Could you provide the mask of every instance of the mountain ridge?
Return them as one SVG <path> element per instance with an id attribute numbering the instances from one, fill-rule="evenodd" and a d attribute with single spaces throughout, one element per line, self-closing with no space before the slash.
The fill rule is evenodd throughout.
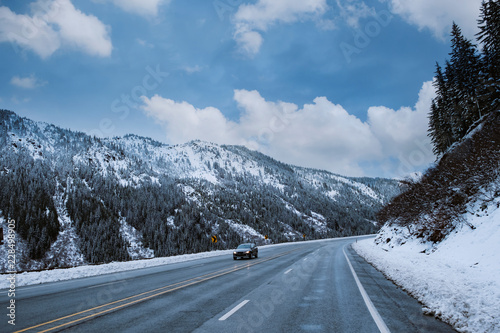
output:
<path id="1" fill-rule="evenodd" d="M 264 241 L 265 235 L 272 242 L 295 241 L 306 238 L 311 239 L 372 233 L 376 231 L 375 213 L 399 191 L 399 181 L 379 178 L 349 178 L 323 171 L 289 165 L 242 146 L 220 145 L 196 140 L 177 145 L 169 145 L 133 134 L 112 138 L 99 138 L 21 117 L 10 111 L 1 110 L 0 115 L 0 181 L 3 193 L 0 208 L 3 226 L 9 218 L 19 219 L 18 240 L 21 248 L 19 270 L 37 269 L 196 252 L 213 249 L 229 248 L 244 240 Z M 210 235 L 218 235 L 219 243 L 211 244 Z M 66 255 L 62 243 L 72 250 Z"/>

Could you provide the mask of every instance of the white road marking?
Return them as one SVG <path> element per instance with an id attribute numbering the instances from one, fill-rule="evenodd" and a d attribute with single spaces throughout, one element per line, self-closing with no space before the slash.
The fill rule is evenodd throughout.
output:
<path id="1" fill-rule="evenodd" d="M 390 331 L 383 320 L 367 294 L 351 264 L 351 263 L 345 251 L 345 246 L 343 252 L 351 271 L 365 303 L 380 332 L 383 333 L 390 333 Z"/>
<path id="2" fill-rule="evenodd" d="M 219 317 L 219 321 L 224 321 L 227 319 L 241 308 L 247 303 L 250 301 L 248 300 L 244 300 L 223 316 L 220 319 Z"/>
<path id="3" fill-rule="evenodd" d="M 291 269 L 287 270 L 284 274 L 287 274 L 291 272 L 293 270 Z"/>

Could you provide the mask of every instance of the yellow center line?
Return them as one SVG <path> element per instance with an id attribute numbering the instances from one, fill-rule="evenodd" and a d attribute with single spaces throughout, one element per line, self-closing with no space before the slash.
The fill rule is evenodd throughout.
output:
<path id="1" fill-rule="evenodd" d="M 257 261 L 257 262 L 245 264 L 230 268 L 225 269 L 220 272 L 213 272 L 179 282 L 166 286 L 138 294 L 105 304 L 59 318 L 49 321 L 14 332 L 15 333 L 23 332 L 44 326 L 89 312 L 95 310 L 110 306 L 119 303 L 127 301 L 143 296 L 144 297 L 92 314 L 59 325 L 39 332 L 47 332 L 91 318 L 137 303 L 180 289 L 218 277 L 268 261 L 275 259 L 290 253 L 299 249 L 294 249 L 275 256 Z M 144 295 L 152 294 L 148 296 Z"/>
<path id="2" fill-rule="evenodd" d="M 59 318 L 34 326 L 17 331 L 15 333 L 25 332 L 25 331 L 42 326 L 58 321 L 65 319 L 85 313 L 94 310 L 111 305 L 125 301 L 151 293 L 171 287 L 184 283 L 212 274 L 213 273 L 208 273 L 194 278 L 179 282 L 166 286 L 145 292 L 125 298 L 118 300 L 105 304 L 92 308 Z"/>

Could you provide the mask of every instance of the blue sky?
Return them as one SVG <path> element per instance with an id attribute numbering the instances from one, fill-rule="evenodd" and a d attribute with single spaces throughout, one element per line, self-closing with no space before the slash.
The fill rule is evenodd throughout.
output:
<path id="1" fill-rule="evenodd" d="M 130 133 L 146 136 L 173 145 L 195 139 L 230 144 L 242 144 L 289 163 L 323 169 L 350 176 L 404 177 L 408 172 L 424 170 L 434 159 L 426 132 L 426 115 L 433 95 L 432 82 L 436 61 L 443 63 L 448 55 L 450 26 L 454 20 L 461 26 L 466 36 L 473 39 L 481 0 L 469 0 L 458 7 L 455 0 L 251 0 L 94 0 L 90 1 L 62 0 L 14 1 L 2 0 L 0 4 L 0 108 L 9 109 L 23 116 L 104 137 L 120 136 Z"/>

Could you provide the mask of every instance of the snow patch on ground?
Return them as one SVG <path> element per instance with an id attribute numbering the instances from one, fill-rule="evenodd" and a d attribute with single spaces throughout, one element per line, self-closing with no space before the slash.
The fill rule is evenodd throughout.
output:
<path id="1" fill-rule="evenodd" d="M 365 240 L 352 245 L 357 252 L 424 305 L 423 312 L 433 315 L 452 325 L 459 332 L 489 333 L 500 332 L 500 211 L 496 203 L 485 210 L 468 216 L 467 221 L 474 226 L 474 230 L 465 224 L 454 231 L 447 238 L 437 245 L 430 243 L 423 243 L 418 239 L 407 238 L 409 233 L 404 227 L 385 226 L 375 240 Z"/>
<path id="2" fill-rule="evenodd" d="M 75 228 L 72 224 L 71 220 L 67 213 L 66 208 L 58 206 L 56 207 L 61 230 L 56 241 L 52 245 L 50 249 L 45 256 L 45 261 L 54 263 L 57 267 L 71 267 L 85 264 L 85 258 L 78 245 L 78 236 Z"/>
<path id="3" fill-rule="evenodd" d="M 167 218 L 167 225 L 172 228 L 179 228 L 175 225 L 174 221 L 174 218 L 175 217 L 171 216 Z"/>
<path id="4" fill-rule="evenodd" d="M 327 233 L 327 222 L 326 218 L 322 215 L 314 212 L 311 212 L 312 217 L 307 217 L 306 222 L 307 223 L 312 227 L 314 227 L 315 231 L 323 233 Z"/>
<path id="5" fill-rule="evenodd" d="M 325 193 L 325 194 L 333 200 L 336 201 L 336 196 L 340 195 L 339 194 L 339 191 L 335 190 L 332 190 Z"/>
<path id="6" fill-rule="evenodd" d="M 8 220 L 3 217 L 0 217 L 0 225 L 3 229 L 4 236 L 4 240 L 3 245 L 0 245 L 0 273 L 3 273 L 13 271 L 11 264 L 8 260 L 12 259 L 9 255 L 9 250 L 12 250 L 9 245 L 14 244 L 15 256 L 15 271 L 21 271 L 27 269 L 32 269 L 31 265 L 35 264 L 35 269 L 40 266 L 36 266 L 37 262 L 29 259 L 27 247 L 26 243 L 15 231 L 12 235 L 14 243 L 10 243 L 8 240 L 9 233 L 8 222 L 16 226 L 16 220 Z M 0 284 L 4 282 L 2 278 Z M 27 264 L 20 264 L 25 263 Z"/>
<path id="7" fill-rule="evenodd" d="M 279 222 L 283 228 L 284 229 L 283 234 L 288 240 L 293 240 L 301 236 L 301 235 L 298 231 L 294 230 L 291 226 L 280 221 Z"/>
<path id="8" fill-rule="evenodd" d="M 299 211 L 291 204 L 287 202 L 280 198 L 285 204 L 287 209 L 288 209 L 298 216 L 301 217 L 304 215 Z"/>
<path id="9" fill-rule="evenodd" d="M 243 239 L 252 240 L 258 239 L 263 240 L 265 237 L 253 228 L 247 225 L 241 224 L 234 222 L 231 220 L 226 220 L 226 222 L 230 227 L 234 231 L 243 237 Z"/>
<path id="10" fill-rule="evenodd" d="M 128 253 L 131 259 L 135 260 L 137 259 L 154 258 L 154 250 L 144 247 L 142 242 L 140 232 L 136 229 L 128 224 L 125 219 L 122 218 L 120 221 L 120 232 L 125 241 L 129 244 L 127 248 Z"/>
<path id="11" fill-rule="evenodd" d="M 86 263 L 85 259 L 78 245 L 78 237 L 65 208 L 58 205 L 56 207 L 61 230 L 56 240 L 45 254 L 43 260 L 36 260 L 28 259 L 29 257 L 26 242 L 15 232 L 15 239 L 16 271 L 47 269 L 49 267 L 72 267 L 82 265 Z M 0 272 L 3 273 L 13 270 L 8 268 L 8 251 L 7 240 L 8 230 L 6 218 L 0 217 L 0 225 L 4 230 L 4 245 L 0 245 Z"/>

